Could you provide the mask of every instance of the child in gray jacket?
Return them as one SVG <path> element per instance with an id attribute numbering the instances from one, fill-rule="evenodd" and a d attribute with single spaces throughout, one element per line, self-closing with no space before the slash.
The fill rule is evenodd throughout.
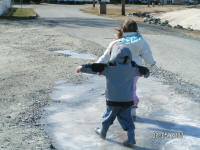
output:
<path id="1" fill-rule="evenodd" d="M 130 50 L 122 45 L 117 45 L 119 46 L 114 46 L 112 51 L 110 60 L 108 64 L 98 64 L 100 63 L 87 64 L 77 67 L 77 72 L 80 72 L 96 74 L 98 72 L 106 77 L 106 111 L 102 118 L 102 127 L 95 130 L 97 134 L 99 134 L 104 139 L 111 124 L 112 125 L 116 116 L 122 128 L 127 131 L 128 139 L 123 143 L 125 146 L 132 147 L 135 143 L 135 136 L 134 131 L 135 127 L 131 115 L 131 107 L 133 104 L 133 80 L 135 76 L 144 75 L 144 77 L 149 77 L 149 70 L 145 67 L 139 66 L 132 61 L 132 56 Z"/>

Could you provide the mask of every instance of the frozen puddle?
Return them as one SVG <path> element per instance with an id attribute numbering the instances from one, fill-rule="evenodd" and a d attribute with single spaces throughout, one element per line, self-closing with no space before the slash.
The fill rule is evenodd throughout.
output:
<path id="1" fill-rule="evenodd" d="M 77 53 L 71 50 L 64 50 L 62 51 L 54 51 L 57 53 L 63 54 L 68 56 L 72 58 L 78 58 L 83 59 L 96 60 L 97 58 L 98 57 L 92 54 L 86 53 Z"/>
<path id="2" fill-rule="evenodd" d="M 47 126 L 45 128 L 47 132 L 52 139 L 54 146 L 59 150 L 66 150 L 70 149 L 75 150 L 126 150 L 127 148 L 120 145 L 121 142 L 126 139 L 126 133 L 121 128 L 116 120 L 110 129 L 107 136 L 107 140 L 102 140 L 95 134 L 94 129 L 95 127 L 100 126 L 101 117 L 105 110 L 105 99 L 104 97 L 105 81 L 104 77 L 100 77 L 92 75 L 87 75 L 89 80 L 82 84 L 61 83 L 56 86 L 53 92 L 49 96 L 55 101 L 45 109 L 47 115 L 46 119 L 41 121 Z M 137 113 L 138 115 L 137 122 L 135 122 L 136 128 L 136 143 L 135 150 L 183 150 L 200 150 L 200 104 L 191 101 L 174 93 L 167 85 L 163 85 L 152 78 L 146 79 L 140 78 L 138 85 L 138 89 L 137 93 L 140 98 L 140 104 Z"/>

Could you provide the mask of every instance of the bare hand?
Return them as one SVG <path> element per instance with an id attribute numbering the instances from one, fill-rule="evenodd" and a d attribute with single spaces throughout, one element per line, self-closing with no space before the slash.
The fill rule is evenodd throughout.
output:
<path id="1" fill-rule="evenodd" d="M 76 72 L 79 73 L 81 72 L 82 68 L 82 66 L 78 66 L 80 67 L 77 67 Z"/>

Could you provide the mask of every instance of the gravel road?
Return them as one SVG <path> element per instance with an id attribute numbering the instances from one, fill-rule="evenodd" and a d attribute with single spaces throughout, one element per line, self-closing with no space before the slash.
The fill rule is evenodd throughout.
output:
<path id="1" fill-rule="evenodd" d="M 113 28 L 117 27 L 121 22 L 119 21 L 82 13 L 78 10 L 86 6 L 58 5 L 28 5 L 23 7 L 34 7 L 41 18 L 34 20 L 30 20 L 14 21 L 0 20 L 0 71 L 0 128 L 0 149 L 20 149 L 18 150 L 27 149 L 52 149 L 50 139 L 44 131 L 44 126 L 40 122 L 43 112 L 43 107 L 47 105 L 51 102 L 49 95 L 58 80 L 72 83 L 79 83 L 86 79 L 82 76 L 76 74 L 74 70 L 80 64 L 92 62 L 88 60 L 74 59 L 61 54 L 54 53 L 54 51 L 61 50 L 73 50 L 77 52 L 91 53 L 100 56 L 113 36 L 114 31 Z M 193 100 L 198 101 L 199 99 L 200 75 L 198 75 L 200 72 L 200 48 L 199 39 L 195 39 L 184 35 L 180 33 L 176 33 L 169 31 L 164 31 L 157 28 L 144 25 L 140 25 L 140 30 L 144 37 L 150 44 L 160 70 L 153 74 L 158 78 L 163 79 L 164 83 L 168 84 L 172 87 L 179 93 L 192 98 Z"/>

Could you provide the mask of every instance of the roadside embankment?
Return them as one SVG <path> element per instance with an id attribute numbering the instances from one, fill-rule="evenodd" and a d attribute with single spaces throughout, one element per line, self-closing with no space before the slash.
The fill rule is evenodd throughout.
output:
<path id="1" fill-rule="evenodd" d="M 19 19 L 17 20 L 22 19 L 36 19 L 38 16 L 36 12 L 35 12 L 33 8 L 10 8 L 9 11 L 8 11 L 1 16 L 0 17 L 2 19 Z"/>

